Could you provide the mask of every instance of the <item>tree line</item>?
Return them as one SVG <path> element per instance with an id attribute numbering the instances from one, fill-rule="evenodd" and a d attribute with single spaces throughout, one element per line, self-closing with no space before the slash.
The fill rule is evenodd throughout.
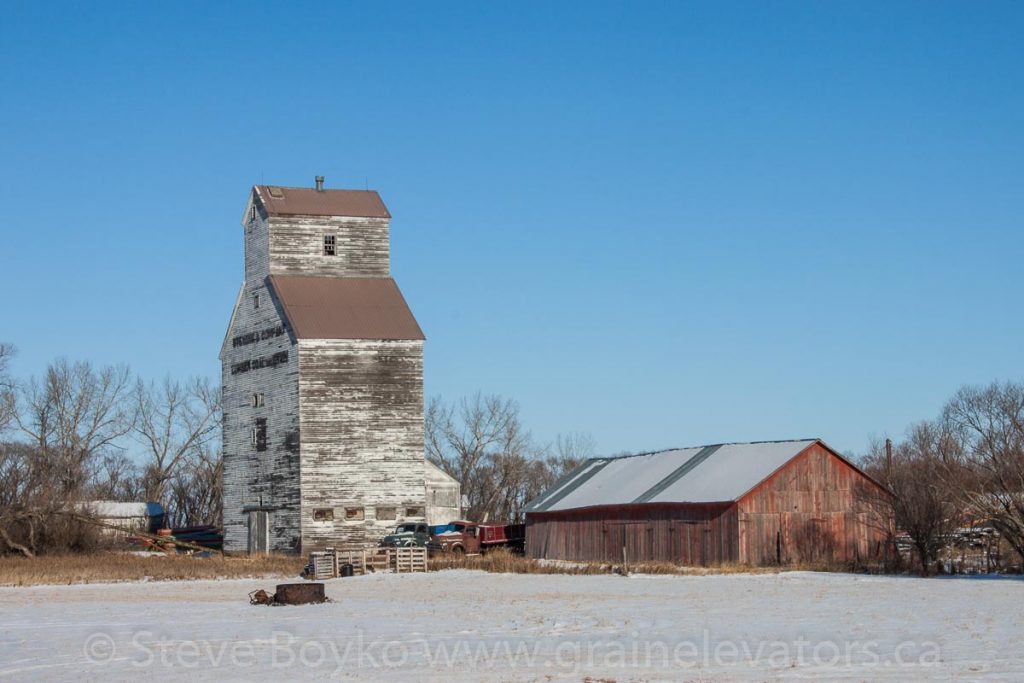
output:
<path id="1" fill-rule="evenodd" d="M 8 371 L 14 347 L 0 343 L 0 552 L 16 552 L 31 556 L 43 551 L 84 548 L 92 536 L 88 527 L 67 514 L 83 501 L 156 501 L 164 504 L 168 525 L 222 524 L 220 428 L 222 419 L 219 387 L 205 380 L 146 382 L 124 368 L 57 359 L 40 376 L 17 382 Z M 502 397 L 478 395 L 449 404 L 437 398 L 428 403 L 425 413 L 425 455 L 461 483 L 466 516 L 472 519 L 523 520 L 525 505 L 583 459 L 593 455 L 594 441 L 584 434 L 559 435 L 552 444 L 538 444 L 523 424 L 518 404 Z"/>
<path id="2" fill-rule="evenodd" d="M 19 382 L 10 376 L 9 365 L 15 349 L 7 344 L 0 345 L 0 551 L 15 551 L 29 556 L 52 548 L 73 549 L 91 536 L 77 519 L 67 514 L 81 501 L 101 500 L 163 502 L 170 525 L 220 524 L 222 515 L 220 434 L 221 412 L 219 388 L 205 380 L 145 382 L 123 367 L 94 367 L 89 363 L 59 359 L 50 364 L 42 375 Z"/>
<path id="3" fill-rule="evenodd" d="M 425 413 L 425 445 L 427 458 L 460 482 L 465 505 L 464 516 L 474 520 L 523 521 L 526 505 L 585 459 L 594 456 L 594 441 L 589 435 L 580 433 L 559 434 L 553 443 L 539 444 L 523 424 L 518 403 L 502 396 L 478 394 L 449 403 L 437 397 L 428 402 Z"/>
<path id="4" fill-rule="evenodd" d="M 94 367 L 87 362 L 53 361 L 41 376 L 18 382 L 8 370 L 14 347 L 0 343 L 0 552 L 34 553 L 51 548 L 73 548 L 84 532 L 63 514 L 74 502 L 93 500 L 163 502 L 171 525 L 222 524 L 220 429 L 222 420 L 219 387 L 204 379 L 144 381 L 122 367 Z M 881 441 L 872 444 L 859 463 L 882 487 L 859 490 L 859 498 L 894 543 L 897 533 L 908 537 L 922 573 L 930 573 L 959 530 L 987 524 L 1024 563 L 1024 383 L 998 382 L 982 387 L 965 386 L 955 393 L 936 418 L 915 424 L 888 449 Z M 524 424 L 517 402 L 500 396 L 479 394 L 450 402 L 434 397 L 425 409 L 425 456 L 461 483 L 466 518 L 523 521 L 527 504 L 595 451 L 594 441 L 584 433 L 561 434 L 551 443 L 538 443 Z"/>
<path id="5" fill-rule="evenodd" d="M 987 386 L 965 386 L 956 392 L 937 417 L 911 426 L 904 437 L 887 448 L 883 442 L 875 442 L 861 461 L 865 470 L 888 488 L 890 494 L 877 500 L 895 525 L 892 531 L 905 533 L 913 547 L 920 571 L 925 575 L 934 572 L 942 552 L 953 544 L 964 530 L 985 526 L 995 530 L 1000 540 L 1010 547 L 1020 562 L 1024 562 L 1024 383 L 995 382 Z"/>

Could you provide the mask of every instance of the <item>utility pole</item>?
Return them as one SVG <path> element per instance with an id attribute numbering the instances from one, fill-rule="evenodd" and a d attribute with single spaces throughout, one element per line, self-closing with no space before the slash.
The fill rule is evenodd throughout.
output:
<path id="1" fill-rule="evenodd" d="M 885 444 L 886 460 L 886 474 L 887 484 L 890 482 L 892 474 L 892 441 L 890 438 L 886 438 Z"/>

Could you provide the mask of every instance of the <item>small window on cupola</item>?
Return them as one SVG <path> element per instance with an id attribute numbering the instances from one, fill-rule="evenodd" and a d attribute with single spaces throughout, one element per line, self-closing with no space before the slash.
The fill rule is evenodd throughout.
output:
<path id="1" fill-rule="evenodd" d="M 336 252 L 335 251 L 335 235 L 325 235 L 324 238 L 323 254 L 326 256 L 334 256 Z"/>
<path id="2" fill-rule="evenodd" d="M 259 309 L 261 301 L 260 300 L 260 294 L 256 292 L 253 296 L 253 308 L 255 309 Z"/>

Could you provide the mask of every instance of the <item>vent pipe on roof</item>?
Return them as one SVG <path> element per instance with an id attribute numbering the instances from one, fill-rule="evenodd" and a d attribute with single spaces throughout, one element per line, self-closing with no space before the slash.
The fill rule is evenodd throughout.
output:
<path id="1" fill-rule="evenodd" d="M 315 176 L 315 183 L 317 191 L 324 191 L 323 183 L 324 185 L 324 176 L 317 175 L 319 176 Z"/>

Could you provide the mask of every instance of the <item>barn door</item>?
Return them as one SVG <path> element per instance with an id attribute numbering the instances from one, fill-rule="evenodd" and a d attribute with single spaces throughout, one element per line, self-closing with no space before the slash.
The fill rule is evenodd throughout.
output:
<path id="1" fill-rule="evenodd" d="M 626 561 L 628 563 L 648 561 L 652 560 L 653 544 L 652 536 L 653 528 L 648 522 L 632 521 L 615 521 L 604 523 L 605 548 L 604 554 L 605 558 L 614 562 Z"/>
<path id="2" fill-rule="evenodd" d="M 269 513 L 266 511 L 250 511 L 248 515 L 248 554 L 267 554 L 269 551 Z"/>
<path id="3" fill-rule="evenodd" d="M 624 523 L 625 537 L 625 545 L 627 549 L 628 562 L 644 562 L 653 560 L 653 526 L 646 522 Z"/>
<path id="4" fill-rule="evenodd" d="M 684 520 L 672 522 L 669 527 L 670 539 L 670 546 L 669 550 L 671 561 L 686 566 L 707 566 L 720 561 L 715 553 L 711 526 L 707 520 Z"/>
<path id="5" fill-rule="evenodd" d="M 621 561 L 624 538 L 622 525 L 616 523 L 605 521 L 602 526 L 603 528 L 603 559 L 607 561 Z"/>

